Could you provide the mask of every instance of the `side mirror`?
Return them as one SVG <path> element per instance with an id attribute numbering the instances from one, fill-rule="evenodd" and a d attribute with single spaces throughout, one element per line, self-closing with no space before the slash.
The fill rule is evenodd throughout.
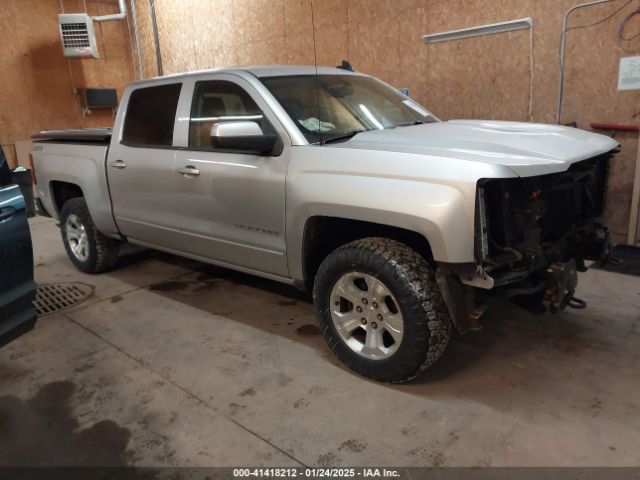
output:
<path id="1" fill-rule="evenodd" d="M 279 136 L 275 133 L 265 134 L 257 123 L 252 121 L 229 121 L 215 124 L 211 127 L 211 133 L 212 145 L 217 149 L 264 155 L 276 156 L 280 154 L 282 150 L 282 143 Z"/>

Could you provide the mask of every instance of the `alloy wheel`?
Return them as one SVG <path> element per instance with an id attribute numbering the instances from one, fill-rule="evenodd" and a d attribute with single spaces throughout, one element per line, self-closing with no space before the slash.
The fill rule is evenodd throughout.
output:
<path id="1" fill-rule="evenodd" d="M 404 323 L 402 314 L 395 298 L 388 288 L 377 278 L 368 274 L 357 272 L 351 272 L 340 277 L 333 287 L 331 294 L 331 315 L 333 323 L 341 339 L 355 352 L 365 358 L 372 360 L 383 360 L 392 356 L 398 349 L 402 340 L 404 331 Z"/>
<path id="2" fill-rule="evenodd" d="M 65 224 L 65 234 L 70 247 L 70 250 L 77 259 L 83 262 L 87 261 L 89 256 L 89 251 L 88 238 L 85 226 L 83 225 L 78 216 L 74 214 L 70 214 L 67 218 Z"/>

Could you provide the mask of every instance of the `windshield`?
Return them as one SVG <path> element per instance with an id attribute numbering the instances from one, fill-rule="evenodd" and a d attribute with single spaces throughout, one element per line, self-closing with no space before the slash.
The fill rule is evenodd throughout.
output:
<path id="1" fill-rule="evenodd" d="M 268 77 L 261 80 L 279 102 L 310 143 L 325 143 L 341 139 L 347 139 L 359 132 L 378 129 L 385 129 L 439 121 L 436 117 L 411 99 L 380 81 L 370 77 L 351 75 L 306 75 L 297 76 Z"/>

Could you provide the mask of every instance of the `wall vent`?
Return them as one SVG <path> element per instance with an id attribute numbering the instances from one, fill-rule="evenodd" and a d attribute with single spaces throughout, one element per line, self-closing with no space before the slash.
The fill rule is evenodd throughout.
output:
<path id="1" fill-rule="evenodd" d="M 85 14 L 58 14 L 59 26 L 64 56 L 69 57 L 89 57 L 98 58 L 98 54 L 92 17 Z"/>

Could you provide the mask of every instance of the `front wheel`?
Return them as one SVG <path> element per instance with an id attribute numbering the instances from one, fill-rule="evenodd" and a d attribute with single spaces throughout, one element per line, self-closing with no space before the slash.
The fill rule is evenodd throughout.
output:
<path id="1" fill-rule="evenodd" d="M 105 236 L 95 227 L 84 198 L 73 198 L 65 203 L 60 213 L 60 225 L 63 242 L 69 258 L 78 269 L 86 273 L 99 273 L 111 269 L 116 265 L 118 258 L 119 243 L 115 240 Z"/>
<path id="2" fill-rule="evenodd" d="M 365 376 L 378 381 L 397 383 L 408 381 L 435 363 L 444 351 L 450 339 L 451 321 L 448 310 L 437 285 L 433 268 L 416 252 L 402 243 L 387 238 L 365 238 L 340 247 L 324 260 L 316 275 L 313 294 L 316 315 L 326 342 L 339 359 L 349 368 Z"/>

